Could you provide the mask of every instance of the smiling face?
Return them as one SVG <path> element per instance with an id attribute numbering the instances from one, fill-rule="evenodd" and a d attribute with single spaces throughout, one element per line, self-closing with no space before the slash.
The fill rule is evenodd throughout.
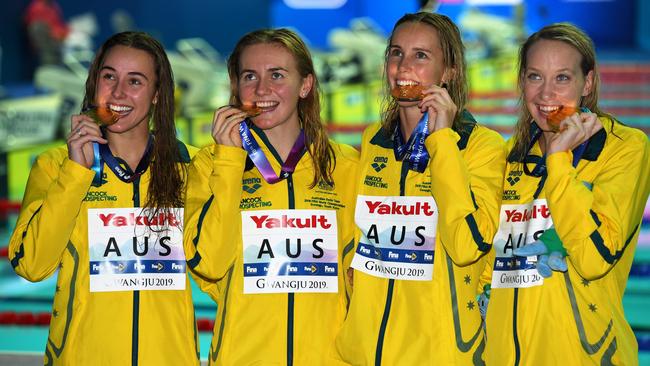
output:
<path id="1" fill-rule="evenodd" d="M 157 94 L 156 89 L 156 74 L 152 56 L 145 51 L 129 47 L 118 45 L 109 50 L 100 69 L 96 89 L 96 105 L 107 107 L 119 117 L 118 121 L 106 128 L 111 132 L 121 133 L 133 130 L 139 130 L 148 131 L 149 112 L 152 105 L 156 103 Z"/>
<path id="2" fill-rule="evenodd" d="M 542 129 L 546 131 L 554 129 L 552 121 L 548 121 L 549 116 L 563 107 L 576 108 L 580 106 L 581 98 L 591 92 L 593 81 L 593 72 L 591 71 L 585 76 L 581 68 L 582 57 L 575 48 L 562 41 L 550 40 L 540 40 L 531 46 L 526 55 L 527 64 L 522 76 L 523 94 L 525 103 L 532 117 Z"/>
<path id="3" fill-rule="evenodd" d="M 258 127 L 264 130 L 270 130 L 279 127 L 300 128 L 298 111 L 297 107 L 300 98 L 304 98 L 310 92 L 313 82 L 312 74 L 303 78 L 299 72 L 293 55 L 284 47 L 278 44 L 268 43 L 261 43 L 248 46 L 242 51 L 239 61 L 239 75 L 237 75 L 237 84 L 238 96 L 244 106 L 254 105 L 262 110 L 258 116 L 252 118 L 253 123 Z"/>
<path id="4" fill-rule="evenodd" d="M 446 75 L 443 54 L 440 44 L 438 31 L 431 26 L 423 23 L 407 22 L 398 26 L 394 31 L 386 56 L 386 73 L 391 90 L 397 87 L 416 85 L 426 88 L 432 85 L 440 85 Z M 416 105 L 418 102 L 405 102 L 401 101 L 399 106 Z"/>

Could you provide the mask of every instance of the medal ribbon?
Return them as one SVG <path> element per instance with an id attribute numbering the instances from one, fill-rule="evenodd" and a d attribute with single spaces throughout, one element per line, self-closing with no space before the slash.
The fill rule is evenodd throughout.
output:
<path id="1" fill-rule="evenodd" d="M 429 123 L 428 118 L 428 113 L 425 112 L 413 131 L 407 143 L 404 145 L 404 139 L 399 124 L 396 127 L 393 138 L 394 144 L 394 152 L 396 160 L 400 161 L 405 160 L 407 161 L 409 169 L 422 173 L 428 164 L 429 156 L 425 146 L 425 140 L 429 133 L 428 128 Z"/>
<path id="2" fill-rule="evenodd" d="M 100 144 L 96 142 L 92 142 L 93 150 L 93 155 L 94 159 L 91 168 L 95 173 L 92 183 L 93 186 L 97 187 L 101 186 L 102 182 L 103 168 L 103 162 L 100 155 Z"/>
<path id="3" fill-rule="evenodd" d="M 241 137 L 243 147 L 247 152 L 249 157 L 262 175 L 266 182 L 273 184 L 287 178 L 294 170 L 305 150 L 305 136 L 302 129 L 286 160 L 282 165 L 280 175 L 277 175 L 271 166 L 269 161 L 252 134 L 245 120 L 240 123 L 239 128 L 239 133 Z"/>
<path id="4" fill-rule="evenodd" d="M 99 151 L 102 159 L 119 179 L 126 183 L 130 183 L 134 181 L 144 173 L 148 167 L 150 160 L 151 151 L 153 146 L 153 137 L 150 133 L 148 140 L 146 149 L 143 156 L 137 166 L 134 173 L 128 166 L 122 167 L 118 161 L 113 155 L 108 144 L 99 144 Z"/>

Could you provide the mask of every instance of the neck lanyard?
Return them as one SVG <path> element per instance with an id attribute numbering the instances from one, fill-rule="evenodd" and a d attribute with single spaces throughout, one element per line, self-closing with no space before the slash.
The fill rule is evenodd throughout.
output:
<path id="1" fill-rule="evenodd" d="M 294 170 L 305 151 L 305 135 L 302 129 L 286 160 L 282 165 L 280 175 L 277 175 L 271 166 L 269 161 L 252 134 L 247 124 L 246 119 L 239 124 L 239 131 L 242 141 L 243 148 L 247 151 L 249 157 L 263 177 L 268 183 L 273 184 L 287 178 Z"/>
<path id="2" fill-rule="evenodd" d="M 403 141 L 404 141 L 399 123 L 396 127 L 393 137 L 394 145 L 393 143 L 395 158 L 399 161 L 406 160 L 409 169 L 422 173 L 428 164 L 429 156 L 425 146 L 425 140 L 429 133 L 428 128 L 428 113 L 425 112 L 413 131 L 407 143 L 405 145 Z"/>
<path id="3" fill-rule="evenodd" d="M 103 162 L 101 158 L 100 149 L 100 144 L 96 142 L 92 142 L 93 150 L 93 163 L 91 168 L 95 173 L 95 175 L 92 182 L 92 186 L 98 187 L 102 185 L 102 178 Z"/>
<path id="4" fill-rule="evenodd" d="M 101 158 L 119 179 L 126 183 L 130 183 L 134 181 L 138 178 L 145 172 L 149 165 L 151 152 L 153 145 L 153 137 L 150 133 L 148 140 L 146 149 L 143 156 L 137 166 L 134 173 L 128 166 L 122 167 L 118 161 L 113 155 L 108 144 L 99 144 L 99 151 Z M 101 175 L 101 169 L 100 171 L 100 177 Z"/>

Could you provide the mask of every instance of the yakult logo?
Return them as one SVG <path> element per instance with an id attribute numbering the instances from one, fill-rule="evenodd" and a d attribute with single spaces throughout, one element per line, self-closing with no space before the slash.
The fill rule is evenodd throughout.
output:
<path id="1" fill-rule="evenodd" d="M 301 218 L 291 217 L 287 215 L 282 215 L 279 217 L 271 217 L 268 215 L 256 216 L 254 215 L 250 217 L 257 229 L 264 228 L 270 229 L 277 228 L 319 228 L 328 229 L 332 226 L 325 215 L 312 215 L 308 217 Z"/>
<path id="2" fill-rule="evenodd" d="M 160 213 L 152 218 L 145 215 L 135 215 L 133 212 L 125 216 L 112 213 L 108 214 L 104 214 L 100 213 L 98 216 L 104 226 L 115 226 L 119 227 L 130 226 L 163 226 L 166 224 L 172 227 L 179 227 L 180 222 L 173 213 Z"/>
<path id="3" fill-rule="evenodd" d="M 506 209 L 505 211 L 506 217 L 506 222 L 526 222 L 532 219 L 536 219 L 540 218 L 546 219 L 550 217 L 550 211 L 547 205 L 543 204 L 539 205 L 534 205 L 529 209 L 520 210 L 514 209 L 510 210 Z"/>
<path id="4" fill-rule="evenodd" d="M 435 214 L 431 206 L 428 202 L 417 202 L 414 204 L 398 204 L 396 201 L 389 204 L 382 203 L 381 201 L 365 201 L 370 214 L 389 215 L 420 215 L 431 216 Z"/>

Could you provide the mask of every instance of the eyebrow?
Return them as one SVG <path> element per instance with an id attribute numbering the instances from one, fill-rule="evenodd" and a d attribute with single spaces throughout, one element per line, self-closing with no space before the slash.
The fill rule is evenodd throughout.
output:
<path id="1" fill-rule="evenodd" d="M 268 69 L 268 71 L 274 72 L 277 71 L 283 71 L 288 72 L 290 71 L 282 67 L 273 67 Z M 242 71 L 241 69 L 240 75 L 241 75 L 245 73 L 258 73 L 254 70 L 250 69 L 243 69 Z"/>
<path id="2" fill-rule="evenodd" d="M 144 74 L 140 72 L 134 71 L 130 72 L 128 72 L 127 75 L 135 76 L 139 76 L 143 78 L 148 81 L 149 80 L 147 76 Z M 107 69 L 111 71 L 116 72 L 116 71 L 113 67 L 109 66 L 104 66 L 99 70 L 101 71 L 105 69 Z"/>
<path id="3" fill-rule="evenodd" d="M 575 73 L 574 70 L 573 70 L 569 68 L 561 68 L 563 69 L 555 70 L 553 71 L 557 73 L 560 72 Z M 537 68 L 528 66 L 527 68 L 526 66 L 526 70 L 539 71 L 541 71 Z"/>
<path id="4" fill-rule="evenodd" d="M 432 50 L 427 48 L 415 47 L 411 49 L 415 51 L 420 51 L 430 53 L 432 53 Z M 400 45 L 392 44 L 389 46 L 389 50 L 390 49 L 396 48 L 403 49 Z"/>

